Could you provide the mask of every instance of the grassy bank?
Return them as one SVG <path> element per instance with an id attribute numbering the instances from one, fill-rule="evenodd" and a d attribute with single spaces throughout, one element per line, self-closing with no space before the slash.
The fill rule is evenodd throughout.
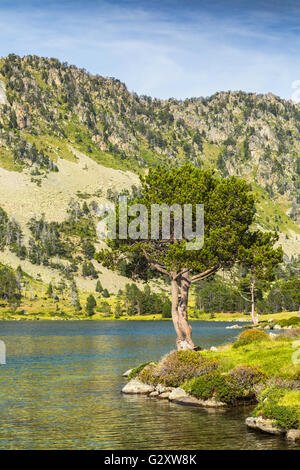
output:
<path id="1" fill-rule="evenodd" d="M 160 384 L 166 387 L 179 387 L 193 397 L 200 400 L 214 400 L 228 406 L 234 406 L 247 403 L 257 403 L 253 411 L 253 416 L 269 419 L 277 426 L 285 430 L 292 429 L 300 429 L 300 364 L 296 362 L 300 348 L 300 329 L 292 331 L 284 332 L 275 339 L 270 338 L 266 332 L 259 330 L 249 330 L 243 332 L 235 343 L 225 345 L 214 350 L 192 351 L 174 351 L 164 357 L 157 363 L 152 363 L 135 368 L 131 373 L 129 378 L 138 377 L 142 382 L 156 386 Z"/>
<path id="2" fill-rule="evenodd" d="M 55 319 L 94 320 L 114 320 L 135 321 L 140 320 L 145 321 L 152 320 L 171 320 L 171 318 L 163 318 L 161 314 L 131 315 L 126 315 L 116 316 L 114 313 L 108 314 L 101 311 L 101 303 L 104 301 L 110 305 L 112 312 L 114 312 L 117 300 L 115 296 L 108 298 L 104 298 L 99 295 L 95 295 L 97 305 L 95 309 L 95 314 L 89 317 L 85 310 L 86 299 L 90 293 L 79 292 L 79 299 L 82 306 L 82 310 L 78 312 L 70 305 L 68 297 L 61 296 L 56 300 L 40 294 L 40 287 L 38 284 L 35 291 L 35 296 L 30 297 L 29 292 L 26 297 L 22 297 L 20 306 L 14 312 L 8 303 L 3 300 L 0 304 L 0 320 L 19 320 L 23 319 L 32 320 L 38 319 L 43 320 Z M 243 322 L 246 324 L 251 323 L 251 318 L 249 314 L 235 313 L 218 313 L 214 314 L 204 313 L 195 313 L 191 308 L 190 317 L 191 322 L 200 320 L 203 321 L 228 322 Z M 262 322 L 272 320 L 275 322 L 298 315 L 298 312 L 280 312 L 280 313 L 261 315 L 260 319 Z"/>

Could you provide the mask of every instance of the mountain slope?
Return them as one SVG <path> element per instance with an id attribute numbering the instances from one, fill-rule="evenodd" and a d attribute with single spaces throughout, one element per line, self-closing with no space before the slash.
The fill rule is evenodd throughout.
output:
<path id="1" fill-rule="evenodd" d="M 69 141 L 99 161 L 104 160 L 107 166 L 113 165 L 139 168 L 161 162 L 174 164 L 189 160 L 198 165 L 214 165 L 224 174 L 249 174 L 273 196 L 287 194 L 291 199 L 296 196 L 300 170 L 300 107 L 292 102 L 283 100 L 271 94 L 260 95 L 237 92 L 218 93 L 209 98 L 193 98 L 182 101 L 171 99 L 166 101 L 137 96 L 128 92 L 125 85 L 117 80 L 90 75 L 86 71 L 60 63 L 55 59 L 47 59 L 30 56 L 22 58 L 12 55 L 0 61 L 0 78 L 6 87 L 7 104 L 1 109 L 0 116 L 2 146 L 14 154 L 16 162 L 23 163 L 31 158 L 23 147 L 35 142 L 45 154 L 55 160 L 57 156 L 55 144 L 63 154 L 57 139 Z M 37 162 L 43 163 L 42 154 L 35 157 Z M 65 157 L 69 152 L 65 148 Z"/>
<path id="2" fill-rule="evenodd" d="M 208 98 L 193 98 L 182 101 L 173 99 L 161 100 L 129 93 L 125 85 L 116 79 L 90 75 L 85 71 L 56 60 L 30 56 L 22 58 L 12 55 L 0 60 L 0 204 L 11 218 L 15 217 L 22 227 L 25 246 L 31 235 L 27 224 L 33 216 L 40 217 L 44 213 L 46 222 L 56 221 L 62 224 L 67 216 L 70 200 L 102 203 L 115 192 L 137 184 L 137 174 L 156 164 L 177 165 L 187 161 L 204 168 L 213 167 L 223 176 L 235 174 L 249 180 L 257 197 L 257 224 L 265 230 L 279 230 L 286 253 L 290 256 L 300 253 L 299 205 L 300 157 L 300 105 L 279 98 L 271 94 L 259 95 L 241 92 L 220 92 Z"/>

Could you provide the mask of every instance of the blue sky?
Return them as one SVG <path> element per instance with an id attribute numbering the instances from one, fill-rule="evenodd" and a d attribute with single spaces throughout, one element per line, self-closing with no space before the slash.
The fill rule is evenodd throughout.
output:
<path id="1" fill-rule="evenodd" d="M 100 0 L 70 1 L 0 0 L 0 57 L 13 52 L 19 55 L 35 54 L 50 57 L 55 57 L 104 76 L 113 76 L 125 82 L 129 90 L 159 98 L 177 97 L 206 96 L 221 90 L 242 90 L 262 93 L 271 92 L 288 99 L 296 96 L 300 78 L 300 2 L 292 0 L 284 2 L 276 0 L 260 1 L 226 0 L 205 1 L 184 0 L 134 0 L 104 1 Z"/>

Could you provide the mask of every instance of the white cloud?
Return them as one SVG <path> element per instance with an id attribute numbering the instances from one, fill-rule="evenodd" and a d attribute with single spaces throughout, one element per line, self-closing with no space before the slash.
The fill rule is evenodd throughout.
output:
<path id="1" fill-rule="evenodd" d="M 16 8 L 2 7 L 0 11 L 0 34 L 1 56 L 13 52 L 20 54 L 35 54 L 56 57 L 105 76 L 114 76 L 125 82 L 130 90 L 163 98 L 208 95 L 218 90 L 239 89 L 258 92 L 272 92 L 288 98 L 292 95 L 291 83 L 300 78 L 300 66 L 295 58 L 300 43 L 297 28 L 277 29 L 277 16 L 273 13 L 254 12 L 250 15 L 237 15 L 233 17 L 217 17 L 206 13 L 189 15 L 186 11 L 184 17 L 171 18 L 165 13 L 155 12 L 140 8 L 130 9 L 120 6 L 102 3 L 96 8 L 87 3 L 85 10 L 67 9 L 62 6 L 48 8 L 38 7 L 26 9 L 22 4 Z"/>

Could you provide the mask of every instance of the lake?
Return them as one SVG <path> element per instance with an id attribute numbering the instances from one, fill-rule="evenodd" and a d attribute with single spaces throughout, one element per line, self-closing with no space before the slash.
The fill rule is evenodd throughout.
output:
<path id="1" fill-rule="evenodd" d="M 5 341 L 7 349 L 7 365 L 0 365 L 1 384 L 0 397 L 0 449 L 105 449 L 109 450 L 126 449 L 183 449 L 277 449 L 300 448 L 287 443 L 284 439 L 247 430 L 244 421 L 252 409 L 244 407 L 233 410 L 209 410 L 182 406 L 141 396 L 126 396 L 120 393 L 124 381 L 121 374 L 127 369 L 150 360 L 156 360 L 174 348 L 175 337 L 171 321 L 0 321 L 0 339 Z M 203 347 L 217 346 L 233 340 L 240 331 L 226 329 L 229 323 L 200 322 L 192 322 L 194 343 Z"/>

